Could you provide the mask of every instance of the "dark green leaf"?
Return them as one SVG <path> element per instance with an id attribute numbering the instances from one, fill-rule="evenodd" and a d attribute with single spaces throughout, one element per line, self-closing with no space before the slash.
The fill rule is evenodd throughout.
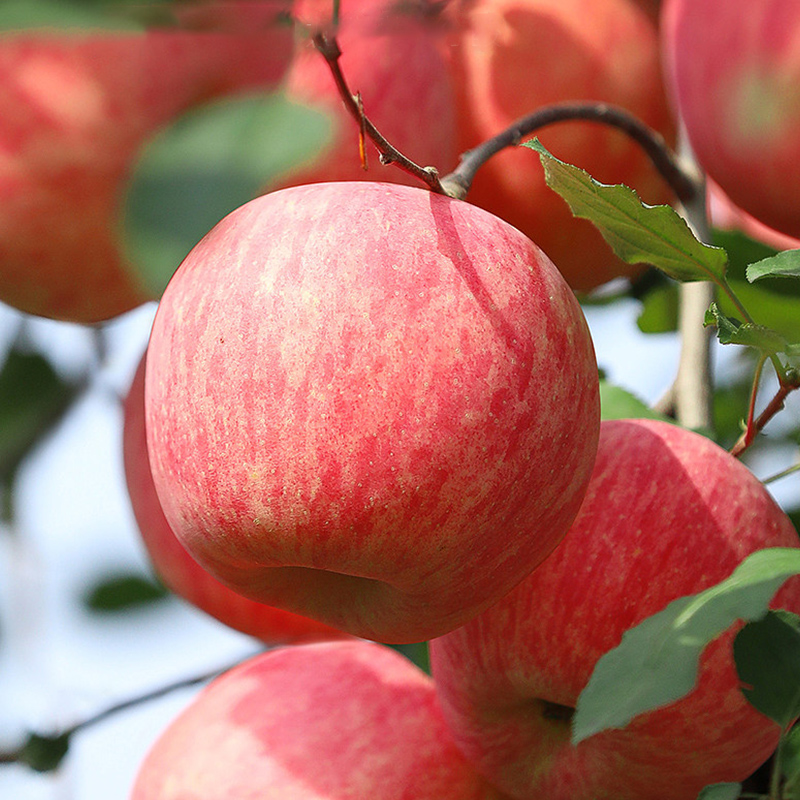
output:
<path id="1" fill-rule="evenodd" d="M 431 674 L 427 641 L 418 643 L 389 645 L 391 648 L 396 650 L 425 672 Z"/>
<path id="2" fill-rule="evenodd" d="M 162 586 L 142 576 L 133 574 L 118 574 L 104 579 L 91 588 L 84 597 L 84 604 L 92 611 L 102 613 L 117 612 L 150 604 L 160 600 L 169 595 L 168 591 Z"/>
<path id="3" fill-rule="evenodd" d="M 618 419 L 628 419 L 641 418 L 658 419 L 670 422 L 668 418 L 653 410 L 639 398 L 626 390 L 602 380 L 600 384 L 601 414 L 603 420 Z"/>
<path id="4" fill-rule="evenodd" d="M 5 362 L 0 370 L 0 483 L 7 483 L 21 461 L 36 443 L 59 421 L 74 399 L 77 389 L 73 386 L 62 381 L 48 361 L 39 354 L 23 352 L 13 347 L 8 353 Z"/>
<path id="5" fill-rule="evenodd" d="M 773 596 L 786 579 L 800 572 L 800 548 L 772 548 L 755 552 L 743 561 L 725 581 L 698 594 L 675 600 L 664 609 L 626 632 L 620 644 L 599 659 L 587 685 L 579 697 L 573 723 L 572 740 L 577 743 L 602 730 L 625 727 L 636 715 L 675 702 L 690 692 L 696 683 L 699 658 L 705 646 L 738 620 L 756 620 L 764 615 Z"/>
<path id="6" fill-rule="evenodd" d="M 747 624 L 737 635 L 734 641 L 734 657 L 739 677 L 744 685 L 742 689 L 745 696 L 754 707 L 784 728 L 800 715 L 800 618 L 786 612 L 769 612 L 761 619 Z"/>
<path id="7" fill-rule="evenodd" d="M 707 786 L 702 790 L 698 796 L 698 800 L 736 800 L 741 796 L 742 788 L 741 784 L 737 783 L 719 783 Z"/>
<path id="8" fill-rule="evenodd" d="M 293 165 L 308 159 L 322 148 L 330 135 L 330 123 L 326 117 L 307 107 L 291 103 L 277 95 L 253 95 L 216 102 L 191 112 L 163 131 L 145 148 L 135 168 L 125 201 L 122 224 L 124 248 L 140 279 L 154 296 L 160 296 L 172 274 L 192 247 L 224 216 L 263 191 L 268 182 Z"/>
<path id="9" fill-rule="evenodd" d="M 787 250 L 748 266 L 746 273 L 747 280 L 751 283 L 768 277 L 783 277 L 800 278 L 800 250 Z"/>
<path id="10" fill-rule="evenodd" d="M 781 745 L 781 763 L 786 782 L 784 788 L 783 796 L 784 800 L 800 800 L 800 725 L 795 725 L 789 732 L 784 735 Z"/>
<path id="11" fill-rule="evenodd" d="M 680 215 L 670 206 L 650 206 L 643 204 L 633 190 L 623 185 L 607 186 L 596 181 L 585 171 L 554 158 L 537 139 L 525 144 L 538 152 L 544 168 L 546 183 L 565 199 L 574 215 L 592 221 L 618 256 L 629 264 L 648 263 L 660 269 L 672 278 L 680 281 L 721 280 L 725 274 L 728 256 L 724 250 L 703 244 L 696 238 Z"/>
<path id="12" fill-rule="evenodd" d="M 19 761 L 37 772 L 51 772 L 58 768 L 69 749 L 69 734 L 50 737 L 31 734 L 22 749 Z"/>

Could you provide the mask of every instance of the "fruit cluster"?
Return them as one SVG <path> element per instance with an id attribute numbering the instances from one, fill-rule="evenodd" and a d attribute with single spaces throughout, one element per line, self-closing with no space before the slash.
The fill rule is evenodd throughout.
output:
<path id="1" fill-rule="evenodd" d="M 617 259 L 590 223 L 576 220 L 544 184 L 539 158 L 520 147 L 498 154 L 480 170 L 466 202 L 415 186 L 400 172 L 363 176 L 354 124 L 342 108 L 327 64 L 302 36 L 332 25 L 328 0 L 297 0 L 292 4 L 231 2 L 209 23 L 188 5 L 180 29 L 110 37 L 14 36 L 0 43 L 0 192 L 0 298 L 26 312 L 91 323 L 120 314 L 148 299 L 119 250 L 119 206 L 131 165 L 147 137 L 189 107 L 233 91 L 281 88 L 293 101 L 324 109 L 334 123 L 328 147 L 221 220 L 186 256 L 160 299 L 150 339 L 125 404 L 125 469 L 133 508 L 151 561 L 169 588 L 222 622 L 277 647 L 212 682 L 158 740 L 140 769 L 131 799 L 350 798 L 616 800 L 692 800 L 707 783 L 744 780 L 775 751 L 782 729 L 745 700 L 732 656 L 733 627 L 704 650 L 696 688 L 681 700 L 573 745 L 569 722 L 596 663 L 633 627 L 674 600 L 714 586 L 757 549 L 800 546 L 794 525 L 751 472 L 709 438 L 661 420 L 601 420 L 598 370 L 589 330 L 575 293 L 642 271 Z M 622 106 L 671 141 L 679 118 L 724 207 L 775 228 L 764 236 L 799 237 L 800 8 L 794 0 L 763 0 L 733 14 L 728 0 L 611 0 L 343 0 L 337 32 L 342 68 L 380 132 L 419 163 L 449 171 L 466 152 L 538 106 L 578 99 Z M 556 155 L 606 181 L 632 184 L 652 203 L 669 196 L 657 172 L 623 133 L 571 121 L 542 136 Z M 429 641 L 430 678 L 385 645 Z M 800 613 L 800 583 L 789 580 L 773 605 Z M 757 140 L 759 163 L 741 156 Z M 276 21 L 289 10 L 296 27 Z"/>

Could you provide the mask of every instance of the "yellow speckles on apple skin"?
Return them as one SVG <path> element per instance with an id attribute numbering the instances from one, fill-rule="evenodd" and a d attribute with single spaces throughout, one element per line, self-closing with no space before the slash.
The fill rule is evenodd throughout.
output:
<path id="1" fill-rule="evenodd" d="M 361 577 L 392 587 L 360 634 L 421 641 L 469 613 L 470 604 L 487 602 L 550 551 L 576 511 L 591 465 L 598 423 L 597 370 L 586 326 L 573 294 L 543 255 L 521 234 L 480 209 L 414 189 L 375 184 L 332 184 L 301 187 L 265 196 L 235 212 L 190 255 L 162 301 L 154 327 L 149 366 L 154 472 L 165 485 L 165 513 L 181 527 L 187 545 L 206 551 L 199 558 L 264 602 L 276 602 L 289 591 L 284 580 L 272 585 L 267 566 L 279 562 Z M 296 591 L 294 612 L 306 601 L 318 610 L 320 589 L 308 574 Z M 382 239 L 380 222 L 381 214 L 392 220 L 392 240 Z M 234 281 L 217 253 L 222 251 L 237 267 Z M 353 592 L 353 582 L 336 582 L 339 590 Z M 330 624 L 346 625 L 346 611 Z"/>

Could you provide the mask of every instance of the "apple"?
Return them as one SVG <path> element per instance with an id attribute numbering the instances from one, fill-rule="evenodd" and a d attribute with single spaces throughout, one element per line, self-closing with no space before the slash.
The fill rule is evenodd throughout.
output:
<path id="1" fill-rule="evenodd" d="M 177 539 L 164 516 L 153 482 L 147 450 L 144 415 L 144 398 L 145 354 L 140 361 L 124 404 L 123 451 L 126 480 L 132 508 L 148 555 L 157 574 L 171 591 L 231 628 L 260 639 L 269 644 L 285 643 L 345 637 L 343 633 L 313 620 L 262 604 L 241 596 L 219 582 L 195 561 Z"/>
<path id="2" fill-rule="evenodd" d="M 459 135 L 459 151 L 466 151 L 511 125 L 517 119 L 547 105 L 567 101 L 601 101 L 622 106 L 671 140 L 674 126 L 663 87 L 656 27 L 651 15 L 634 0 L 453 0 L 444 11 L 452 30 L 444 40 L 453 79 Z M 538 155 L 526 148 L 509 148 L 490 159 L 478 172 L 467 199 L 512 223 L 539 245 L 557 265 L 573 288 L 585 292 L 619 275 L 631 275 L 642 270 L 617 260 L 591 222 L 574 219 L 564 201 L 546 186 Z M 536 134 L 555 156 L 589 171 L 598 181 L 631 185 L 646 202 L 667 202 L 672 195 L 638 146 L 619 131 L 582 121 L 556 124 Z"/>
<path id="3" fill-rule="evenodd" d="M 766 225 L 792 237 L 800 237 L 800 97 L 797 87 L 800 82 L 800 6 L 795 0 L 762 0 L 756 4 L 737 0 L 665 0 L 662 15 L 662 42 L 665 70 L 673 100 L 699 163 L 735 204 Z"/>
<path id="4" fill-rule="evenodd" d="M 394 147 L 421 166 L 434 166 L 442 175 L 454 167 L 457 159 L 454 100 L 445 62 L 438 48 L 439 26 L 423 0 L 399 3 L 395 0 L 346 0 L 342 4 L 340 25 L 335 33 L 342 52 L 340 65 L 351 89 L 360 93 L 366 115 Z M 286 94 L 289 99 L 327 114 L 334 125 L 331 140 L 309 163 L 299 165 L 280 177 L 272 187 L 341 180 L 378 180 L 420 185 L 419 180 L 393 165 L 381 166 L 377 151 L 370 142 L 366 146 L 368 170 L 364 170 L 359 155 L 359 126 L 344 107 L 327 64 L 309 40 L 297 48 L 286 81 Z M 329 29 L 332 4 L 327 0 L 301 0 L 295 4 L 294 13 L 310 30 Z"/>
<path id="5" fill-rule="evenodd" d="M 242 800 L 246 798 L 282 798 L 286 800 L 348 800 L 372 798 L 383 800 L 499 800 L 500 794 L 488 785 L 456 749 L 443 722 L 431 678 L 390 648 L 364 641 L 318 643 L 274 650 L 242 663 L 207 686 L 159 737 L 140 766 L 130 800 Z"/>
<path id="6" fill-rule="evenodd" d="M 257 198 L 228 215 L 193 249 L 171 280 L 156 313 L 148 348 L 145 395 L 148 448 L 157 492 L 172 529 L 193 556 L 225 584 L 254 599 L 316 619 L 353 634 L 386 642 L 418 642 L 453 629 L 506 593 L 554 548 L 577 513 L 594 460 L 599 421 L 597 368 L 588 329 L 575 297 L 547 257 L 519 231 L 478 207 L 419 188 L 368 182 L 344 182 L 291 187 Z"/>
<path id="7" fill-rule="evenodd" d="M 707 202 L 708 216 L 712 225 L 721 230 L 734 230 L 745 234 L 756 241 L 760 242 L 780 251 L 800 248 L 800 240 L 774 230 L 753 217 L 749 214 L 736 206 L 713 181 L 707 180 Z"/>
<path id="8" fill-rule="evenodd" d="M 204 30 L 211 9 L 185 10 L 187 29 L 165 28 L 141 32 L 7 31 L 0 41 L 0 300 L 25 312 L 71 322 L 96 322 L 113 317 L 151 299 L 120 252 L 119 212 L 129 172 L 143 144 L 155 132 L 187 110 L 219 96 L 246 89 L 274 89 L 287 68 L 292 50 L 292 28 L 273 21 L 278 8 L 286 4 L 235 2 L 218 11 L 228 27 Z"/>
<path id="9" fill-rule="evenodd" d="M 705 784 L 743 780 L 776 749 L 780 727 L 749 705 L 740 691 L 732 655 L 732 629 L 704 650 L 697 688 L 681 701 L 637 717 L 624 729 L 601 732 L 573 746 L 570 741 L 570 716 L 598 658 L 618 644 L 625 631 L 681 596 L 697 593 L 725 579 L 750 552 L 767 547 L 797 547 L 800 543 L 791 522 L 749 470 L 720 447 L 697 434 L 663 422 L 647 420 L 603 421 L 595 467 L 581 510 L 566 537 L 547 560 L 497 604 L 457 630 L 430 643 L 432 670 L 445 715 L 459 747 L 487 778 L 515 798 L 565 800 L 694 800 Z M 792 579 L 777 596 L 779 605 L 800 612 L 800 583 Z"/>

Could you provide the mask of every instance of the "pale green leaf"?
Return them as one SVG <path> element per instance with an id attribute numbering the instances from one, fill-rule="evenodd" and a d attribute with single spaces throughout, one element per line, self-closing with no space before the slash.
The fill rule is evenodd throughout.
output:
<path id="1" fill-rule="evenodd" d="M 800 250 L 787 250 L 747 266 L 746 277 L 751 283 L 764 278 L 775 277 L 800 278 Z"/>

